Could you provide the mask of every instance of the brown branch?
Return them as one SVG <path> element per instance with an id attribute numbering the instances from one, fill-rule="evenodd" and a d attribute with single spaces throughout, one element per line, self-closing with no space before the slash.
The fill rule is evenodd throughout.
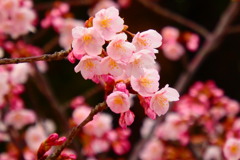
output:
<path id="1" fill-rule="evenodd" d="M 207 35 L 206 41 L 203 46 L 188 66 L 186 72 L 182 73 L 180 77 L 176 83 L 175 88 L 180 92 L 178 93 L 183 93 L 187 86 L 190 81 L 199 68 L 202 63 L 206 58 L 215 48 L 219 46 L 223 38 L 227 32 L 228 27 L 236 16 L 238 12 L 240 6 L 240 2 L 231 2 L 228 7 L 222 15 L 213 33 Z M 151 131 L 147 137 L 142 139 L 139 144 L 135 147 L 131 155 L 130 156 L 130 160 L 136 160 L 143 147 L 150 138 L 154 136 L 154 132 L 155 128 L 159 123 L 163 121 L 163 117 L 158 117 L 158 118 L 155 122 L 155 124 L 151 130 Z"/>
<path id="2" fill-rule="evenodd" d="M 82 129 L 88 122 L 92 121 L 94 116 L 98 113 L 102 111 L 107 108 L 107 106 L 105 102 L 101 102 L 103 103 L 100 103 L 93 108 L 87 118 L 81 123 L 76 127 L 75 127 L 72 129 L 67 137 L 67 139 L 65 143 L 60 146 L 56 147 L 52 154 L 51 154 L 45 159 L 48 160 L 54 160 L 60 155 L 64 148 L 65 148 L 70 145 L 77 134 L 79 134 Z"/>
<path id="3" fill-rule="evenodd" d="M 61 111 L 61 107 L 54 94 L 46 78 L 38 69 L 36 65 L 37 64 L 32 64 L 32 65 L 34 69 L 34 73 L 33 77 L 32 77 L 35 83 L 35 84 L 39 90 L 44 96 L 48 101 L 50 105 L 49 106 L 53 115 L 54 115 L 55 120 L 59 123 L 57 124 L 63 124 L 59 126 L 61 127 L 61 131 L 65 132 L 69 129 L 68 120 L 64 113 L 62 112 Z"/>
<path id="4" fill-rule="evenodd" d="M 165 8 L 160 6 L 155 3 L 148 0 L 138 0 L 140 3 L 154 12 L 162 16 L 177 22 L 191 29 L 200 34 L 204 37 L 206 38 L 209 34 L 208 30 L 206 29 L 202 26 L 190 20 L 175 13 Z"/>
<path id="5" fill-rule="evenodd" d="M 228 34 L 233 34 L 240 33 L 240 25 L 236 25 L 236 26 L 229 27 L 228 32 Z"/>
<path id="6" fill-rule="evenodd" d="M 64 50 L 56 52 L 52 54 L 46 54 L 39 56 L 30 57 L 18 58 L 4 58 L 0 59 L 0 65 L 7 64 L 13 64 L 29 62 L 29 63 L 39 61 L 53 61 L 65 59 L 67 56 L 71 51 L 71 49 L 68 50 Z"/>

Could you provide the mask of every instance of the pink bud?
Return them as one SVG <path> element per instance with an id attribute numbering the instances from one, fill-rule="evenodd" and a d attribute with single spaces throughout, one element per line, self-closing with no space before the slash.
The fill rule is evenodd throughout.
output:
<path id="1" fill-rule="evenodd" d="M 117 143 L 115 143 L 115 146 L 114 144 L 113 148 L 116 154 L 121 155 L 129 151 L 130 147 L 130 143 L 128 141 L 124 140 L 125 141 L 121 141 Z"/>
<path id="2" fill-rule="evenodd" d="M 78 96 L 76 97 L 71 101 L 70 105 L 72 108 L 76 108 L 79 107 L 79 106 L 84 104 L 85 100 L 86 99 L 82 96 Z"/>
<path id="3" fill-rule="evenodd" d="M 57 133 L 54 133 L 52 134 L 47 138 L 46 143 L 48 143 L 56 141 L 58 138 L 59 137 Z"/>
<path id="4" fill-rule="evenodd" d="M 61 137 L 56 141 L 55 141 L 54 145 L 61 145 L 68 139 L 65 137 Z"/>
<path id="5" fill-rule="evenodd" d="M 73 53 L 74 52 L 70 52 L 67 57 L 69 61 L 69 62 L 74 63 L 76 62 L 76 58 Z M 80 57 L 80 59 L 81 59 L 81 58 Z"/>
<path id="6" fill-rule="evenodd" d="M 123 93 L 129 94 L 129 91 L 128 91 L 125 83 L 121 82 L 120 82 L 116 84 L 115 89 L 118 91 L 125 92 Z"/>
<path id="7" fill-rule="evenodd" d="M 119 125 L 123 128 L 125 128 L 133 123 L 135 117 L 134 113 L 129 110 L 127 111 L 123 113 L 122 112 L 119 120 Z"/>

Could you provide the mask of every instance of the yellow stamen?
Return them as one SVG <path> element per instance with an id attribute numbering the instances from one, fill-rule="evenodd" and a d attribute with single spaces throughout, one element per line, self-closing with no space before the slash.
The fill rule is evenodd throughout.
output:
<path id="1" fill-rule="evenodd" d="M 148 43 L 147 43 L 146 39 L 140 38 L 138 38 L 138 42 L 143 46 L 147 46 Z"/>
<path id="2" fill-rule="evenodd" d="M 140 79 L 140 84 L 145 87 L 149 86 L 150 84 L 151 86 L 152 81 L 147 78 L 148 77 L 144 77 Z"/>
<path id="3" fill-rule="evenodd" d="M 119 96 L 114 98 L 114 103 L 118 105 L 122 105 L 123 104 L 123 100 L 122 97 Z"/>
<path id="4" fill-rule="evenodd" d="M 163 96 L 157 96 L 157 102 L 159 106 L 166 106 L 164 105 L 168 102 L 167 98 L 166 98 Z"/>
<path id="5" fill-rule="evenodd" d="M 92 70 L 90 69 L 94 68 L 95 64 L 89 60 L 87 60 L 84 64 L 84 68 L 87 70 Z"/>
<path id="6" fill-rule="evenodd" d="M 119 67 L 118 66 L 117 63 L 113 60 L 112 59 L 109 61 L 109 65 L 110 69 L 114 69 Z"/>
<path id="7" fill-rule="evenodd" d="M 100 21 L 100 23 L 101 27 L 106 28 L 108 28 L 110 25 L 110 21 L 111 23 L 112 19 L 106 18 Z"/>
<path id="8" fill-rule="evenodd" d="M 83 36 L 83 40 L 86 44 L 90 43 L 91 39 L 92 41 L 92 36 L 93 35 L 87 34 Z"/>
<path id="9" fill-rule="evenodd" d="M 234 145 L 230 147 L 230 151 L 232 154 L 236 154 L 237 153 L 239 149 L 238 146 Z"/>

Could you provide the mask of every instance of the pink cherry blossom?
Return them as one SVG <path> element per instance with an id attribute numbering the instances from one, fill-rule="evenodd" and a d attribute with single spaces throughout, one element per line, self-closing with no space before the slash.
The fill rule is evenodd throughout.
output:
<path id="1" fill-rule="evenodd" d="M 151 99 L 150 103 L 150 107 L 158 116 L 163 115 L 168 111 L 169 106 L 169 102 L 174 101 L 178 101 L 179 99 L 179 93 L 173 88 L 167 86 L 169 85 L 167 85 L 159 91 L 154 94 Z"/>
<path id="2" fill-rule="evenodd" d="M 110 57 L 115 60 L 120 60 L 124 62 L 128 62 L 130 58 L 131 57 L 134 50 L 135 50 L 135 46 L 131 43 L 130 42 L 126 42 L 127 38 L 126 34 L 125 33 L 121 33 L 121 34 L 116 35 L 112 40 L 107 47 L 107 52 Z"/>
<path id="3" fill-rule="evenodd" d="M 11 34 L 13 38 L 16 38 L 21 35 L 26 34 L 30 31 L 33 32 L 35 29 L 33 25 L 32 24 L 36 16 L 32 9 L 31 11 L 29 8 L 25 8 L 21 7 L 22 8 L 17 9 L 14 13 L 12 17 L 12 22 L 13 24 L 12 29 L 13 29 Z M 19 25 L 14 25 L 14 24 L 18 24 Z"/>
<path id="4" fill-rule="evenodd" d="M 116 154 L 121 155 L 126 153 L 130 150 L 131 146 L 130 142 L 126 140 L 122 140 L 118 141 L 114 143 L 113 144 L 113 149 Z"/>
<path id="5" fill-rule="evenodd" d="M 101 66 L 100 70 L 101 74 L 110 74 L 115 77 L 120 76 L 123 74 L 125 66 L 125 64 L 121 62 L 117 61 L 113 59 L 108 56 L 106 57 L 104 57 L 101 61 L 100 66 Z"/>
<path id="6" fill-rule="evenodd" d="M 150 118 L 152 119 L 156 119 L 156 114 L 150 107 L 150 101 L 152 97 L 143 97 L 139 96 L 140 101 L 141 105 L 144 109 L 145 114 Z"/>
<path id="7" fill-rule="evenodd" d="M 73 19 L 69 18 L 68 19 L 64 19 L 62 24 L 60 28 L 59 26 L 59 30 L 58 28 L 60 35 L 59 42 L 60 46 L 61 46 L 65 49 L 67 50 L 68 49 L 72 46 L 71 45 L 73 39 L 71 33 L 73 28 L 77 26 L 82 26 L 84 25 L 83 21 Z"/>
<path id="8" fill-rule="evenodd" d="M 187 49 L 193 52 L 197 50 L 199 46 L 200 40 L 199 36 L 197 34 L 191 33 L 190 34 L 186 43 L 186 45 Z"/>
<path id="9" fill-rule="evenodd" d="M 34 123 L 36 121 L 36 117 L 35 113 L 31 110 L 27 109 L 21 109 L 17 110 L 13 110 L 7 113 L 6 117 L 5 117 L 4 121 L 6 125 L 12 126 L 16 129 L 21 129 L 25 126 L 29 124 Z"/>
<path id="10" fill-rule="evenodd" d="M 110 7 L 114 7 L 118 9 L 119 7 L 119 5 L 113 1 L 111 0 L 101 0 L 96 2 L 98 3 L 96 4 L 91 8 L 90 8 L 88 12 L 89 16 L 93 16 L 99 11 L 102 9 L 106 9 Z"/>
<path id="11" fill-rule="evenodd" d="M 80 54 L 81 55 L 87 54 L 92 56 L 96 56 L 101 54 L 102 52 L 102 46 L 105 42 L 103 38 L 99 35 L 95 28 L 86 28 L 79 26 L 76 27 L 72 29 L 73 43 L 72 41 L 73 53 L 76 58 L 78 58 Z"/>
<path id="12" fill-rule="evenodd" d="M 93 153 L 96 154 L 97 154 L 108 151 L 110 147 L 110 145 L 106 140 L 102 139 L 94 139 L 91 143 L 91 148 Z"/>
<path id="13" fill-rule="evenodd" d="M 214 160 L 212 159 L 217 160 L 222 160 L 221 149 L 217 146 L 208 146 L 205 152 L 204 151 L 203 159 L 206 160 Z"/>
<path id="14" fill-rule="evenodd" d="M 146 31 L 140 33 L 140 32 L 136 34 L 133 38 L 132 42 L 135 46 L 137 50 L 138 51 L 144 49 L 152 49 L 160 47 L 162 43 L 162 36 L 156 31 L 151 29 Z"/>
<path id="15" fill-rule="evenodd" d="M 32 71 L 31 66 L 27 63 L 22 63 L 20 64 L 14 64 L 12 67 L 12 71 L 10 73 L 10 79 L 12 83 L 17 84 L 22 84 L 26 82 L 28 78 L 28 77 Z"/>
<path id="16" fill-rule="evenodd" d="M 83 57 L 80 62 L 76 65 L 74 69 L 76 73 L 77 72 L 81 71 L 81 73 L 84 79 L 92 79 L 95 75 L 99 74 L 99 68 L 100 70 L 99 66 L 101 58 L 96 56 L 87 56 L 87 55 Z"/>
<path id="17" fill-rule="evenodd" d="M 99 113 L 101 114 L 96 115 L 93 120 L 93 121 L 87 124 L 84 128 L 84 132 L 89 135 L 93 135 L 100 138 L 100 137 L 105 136 L 103 135 L 112 129 L 112 118 L 109 114 L 103 113 Z"/>
<path id="18" fill-rule="evenodd" d="M 230 160 L 238 160 L 240 157 L 240 140 L 238 139 L 233 138 L 229 138 L 229 140 L 228 138 L 223 148 L 223 152 L 225 157 Z"/>
<path id="19" fill-rule="evenodd" d="M 185 52 L 185 50 L 181 44 L 177 42 L 172 42 L 174 43 L 167 43 L 162 46 L 163 52 L 166 58 L 169 58 L 167 59 L 175 61 L 180 59 L 181 57 Z"/>
<path id="20" fill-rule="evenodd" d="M 176 42 L 180 34 L 179 30 L 177 28 L 170 26 L 166 26 L 168 27 L 164 27 L 161 32 L 161 35 L 162 33 L 164 43 L 175 42 Z"/>
<path id="21" fill-rule="evenodd" d="M 79 107 L 74 110 L 72 115 L 73 119 L 73 120 L 77 125 L 83 122 L 83 121 L 89 114 L 91 110 L 90 107 L 86 106 L 81 106 Z"/>
<path id="22" fill-rule="evenodd" d="M 133 123 L 135 117 L 134 113 L 129 110 L 127 112 L 121 113 L 119 120 L 119 123 L 122 128 L 125 128 Z"/>
<path id="23" fill-rule="evenodd" d="M 25 135 L 25 140 L 29 149 L 35 152 L 36 152 L 41 144 L 47 137 L 47 136 L 42 126 L 38 124 L 37 125 L 29 127 L 26 132 Z"/>
<path id="24" fill-rule="evenodd" d="M 118 0 L 118 5 L 119 3 L 120 7 L 125 8 L 129 7 L 131 4 L 132 0 Z"/>
<path id="25" fill-rule="evenodd" d="M 158 127 L 156 130 L 156 134 L 159 138 L 160 137 L 165 140 L 170 140 L 174 141 L 178 140 L 180 141 L 182 145 L 186 145 L 189 141 L 189 138 L 186 133 L 187 133 L 188 129 L 189 126 L 185 123 L 183 123 L 183 120 L 180 114 L 174 113 L 169 113 L 166 118 L 165 123 L 162 124 L 158 126 Z"/>
<path id="26" fill-rule="evenodd" d="M 153 69 L 146 69 L 144 75 L 143 75 L 138 78 L 137 78 L 133 76 L 131 77 L 131 81 L 130 81 L 132 88 L 142 96 L 146 97 L 151 96 L 157 91 L 158 91 L 159 87 L 159 83 L 160 77 L 157 71 Z"/>
<path id="27" fill-rule="evenodd" d="M 0 31 L 6 34 L 10 34 L 12 38 L 18 38 L 19 36 L 27 34 L 30 31 L 34 31 L 35 29 L 33 25 L 33 21 L 35 20 L 36 16 L 36 15 L 32 8 L 31 2 L 29 3 L 24 2 L 26 1 L 6 0 L 1 0 L 0 3 L 0 11 L 1 9 L 0 17 L 0 21 L 4 23 L 1 23 L 0 26 Z"/>
<path id="28" fill-rule="evenodd" d="M 126 70 L 127 75 L 131 76 L 131 75 L 137 78 L 143 75 L 144 75 L 144 69 L 150 69 L 155 68 L 155 64 L 154 57 L 152 55 L 153 52 L 150 50 L 141 50 L 141 51 L 134 53 L 130 60 Z"/>
<path id="29" fill-rule="evenodd" d="M 122 113 L 128 111 L 130 107 L 130 100 L 129 96 L 125 93 L 118 91 L 116 91 L 114 92 L 109 95 L 108 95 L 106 100 L 107 104 L 112 111 L 116 113 Z"/>
<path id="30" fill-rule="evenodd" d="M 147 142 L 139 156 L 140 159 L 143 160 L 157 160 L 161 159 L 164 149 L 164 147 L 161 141 L 155 138 L 153 138 Z"/>
<path id="31" fill-rule="evenodd" d="M 100 11 L 96 13 L 95 17 L 93 20 L 93 27 L 103 36 L 105 40 L 111 40 L 117 32 L 123 31 L 121 30 L 124 28 L 123 23 L 124 23 L 123 19 L 119 16 L 119 12 L 115 7 L 111 7 L 109 8 L 100 10 Z"/>

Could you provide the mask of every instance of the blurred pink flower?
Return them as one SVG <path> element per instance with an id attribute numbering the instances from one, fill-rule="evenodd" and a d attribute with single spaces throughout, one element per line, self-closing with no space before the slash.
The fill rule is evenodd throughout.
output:
<path id="1" fill-rule="evenodd" d="M 34 123 L 36 121 L 36 117 L 35 113 L 31 110 L 27 109 L 20 109 L 16 110 L 12 110 L 7 113 L 5 117 L 4 121 L 6 124 L 7 125 L 12 126 L 16 129 L 21 129 L 25 126 L 29 124 Z"/>

